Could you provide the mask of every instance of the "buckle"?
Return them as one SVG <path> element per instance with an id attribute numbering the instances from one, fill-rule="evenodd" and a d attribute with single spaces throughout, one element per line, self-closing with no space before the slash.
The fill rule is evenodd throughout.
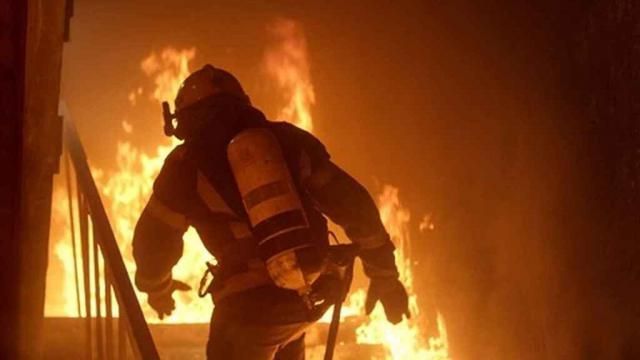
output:
<path id="1" fill-rule="evenodd" d="M 203 298 L 209 293 L 210 293 L 212 288 L 214 284 L 215 279 L 219 271 L 219 267 L 209 262 L 206 262 L 207 269 L 205 271 L 200 281 L 198 289 L 198 293 L 199 297 Z M 211 275 L 210 281 L 209 279 L 209 275 Z"/>

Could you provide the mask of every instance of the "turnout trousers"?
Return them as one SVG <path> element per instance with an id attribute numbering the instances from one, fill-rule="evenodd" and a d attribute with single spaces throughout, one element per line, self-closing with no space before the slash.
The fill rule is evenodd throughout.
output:
<path id="1" fill-rule="evenodd" d="M 213 311 L 207 348 L 207 360 L 303 360 L 305 356 L 304 334 L 306 329 L 318 319 L 325 312 L 327 307 L 310 312 L 301 297 L 294 292 L 269 285 L 248 290 L 225 298 L 216 305 Z"/>

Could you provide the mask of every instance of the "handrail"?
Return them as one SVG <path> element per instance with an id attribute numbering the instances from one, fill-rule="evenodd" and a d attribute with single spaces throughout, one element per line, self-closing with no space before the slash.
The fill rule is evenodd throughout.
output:
<path id="1" fill-rule="evenodd" d="M 124 315 L 130 335 L 131 344 L 138 359 L 157 360 L 159 356 L 139 303 L 137 299 L 123 260 L 112 228 L 109 221 L 98 191 L 89 168 L 85 152 L 74 124 L 65 116 L 64 123 L 64 140 L 74 166 L 78 184 L 78 193 L 82 193 L 82 198 L 86 205 L 91 216 L 95 240 L 99 246 L 104 258 L 105 268 L 109 278 L 113 285 L 120 312 L 121 319 Z"/>

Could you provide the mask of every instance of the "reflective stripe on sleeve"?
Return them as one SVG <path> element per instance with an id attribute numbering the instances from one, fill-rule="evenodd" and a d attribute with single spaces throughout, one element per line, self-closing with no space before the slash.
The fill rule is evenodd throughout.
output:
<path id="1" fill-rule="evenodd" d="M 152 195 L 147 206 L 147 208 L 152 216 L 157 219 L 161 221 L 182 232 L 186 231 L 188 226 L 188 222 L 186 216 L 172 210 L 161 202 L 156 196 Z"/>
<path id="2" fill-rule="evenodd" d="M 135 279 L 136 286 L 140 289 L 145 292 L 161 293 L 168 290 L 172 283 L 172 276 L 171 271 L 161 278 L 148 278 L 141 276 L 138 272 Z"/>

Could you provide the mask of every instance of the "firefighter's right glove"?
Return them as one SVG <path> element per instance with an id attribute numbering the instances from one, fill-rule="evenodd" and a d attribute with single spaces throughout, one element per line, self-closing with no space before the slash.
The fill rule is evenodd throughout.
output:
<path id="1" fill-rule="evenodd" d="M 370 283 L 365 303 L 365 309 L 367 316 L 371 313 L 375 307 L 376 303 L 380 301 L 384 309 L 387 320 L 393 324 L 399 323 L 405 314 L 409 319 L 410 315 L 408 304 L 408 295 L 402 283 L 396 278 L 372 278 Z"/>
<path id="2" fill-rule="evenodd" d="M 165 316 L 169 316 L 175 309 L 175 302 L 172 295 L 174 291 L 178 290 L 181 291 L 186 291 L 191 290 L 191 287 L 186 283 L 176 280 L 171 280 L 171 283 L 162 290 L 148 293 L 148 303 L 157 313 L 159 318 L 162 320 Z"/>

